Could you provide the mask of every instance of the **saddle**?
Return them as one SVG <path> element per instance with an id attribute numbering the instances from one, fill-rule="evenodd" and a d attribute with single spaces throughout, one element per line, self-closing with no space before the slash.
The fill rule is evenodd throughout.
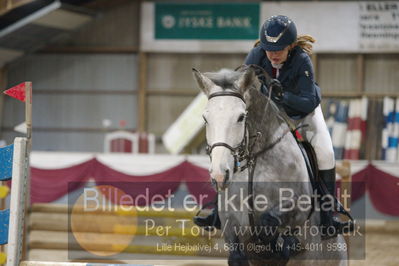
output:
<path id="1" fill-rule="evenodd" d="M 317 189 L 318 188 L 317 183 L 320 179 L 318 172 L 317 156 L 311 144 L 302 137 L 298 130 L 298 128 L 295 129 L 291 131 L 299 147 L 304 158 L 308 173 L 310 181 L 312 185 L 313 190 Z"/>

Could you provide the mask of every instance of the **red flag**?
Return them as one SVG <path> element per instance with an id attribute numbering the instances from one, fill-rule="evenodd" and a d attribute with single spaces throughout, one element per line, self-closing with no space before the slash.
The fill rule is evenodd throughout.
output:
<path id="1" fill-rule="evenodd" d="M 3 92 L 6 94 L 23 102 L 25 102 L 26 99 L 25 86 L 26 83 L 24 82 L 11 88 Z"/>

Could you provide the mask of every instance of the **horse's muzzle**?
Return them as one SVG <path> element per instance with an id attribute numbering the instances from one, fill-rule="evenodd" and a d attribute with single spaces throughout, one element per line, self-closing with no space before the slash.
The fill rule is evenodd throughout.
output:
<path id="1" fill-rule="evenodd" d="M 230 175 L 230 170 L 226 170 L 224 174 L 218 174 L 212 179 L 215 180 L 216 185 L 217 189 L 218 190 L 222 190 L 226 189 L 229 183 Z"/>

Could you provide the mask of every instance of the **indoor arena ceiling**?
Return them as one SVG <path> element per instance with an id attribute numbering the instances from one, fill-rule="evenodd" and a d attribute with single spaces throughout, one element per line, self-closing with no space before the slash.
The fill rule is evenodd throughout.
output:
<path id="1" fill-rule="evenodd" d="M 35 1 L 25 1 L 26 3 L 18 6 L 0 15 L 0 67 L 27 53 L 30 53 L 39 49 L 51 42 L 65 36 L 75 30 L 94 19 L 96 13 L 81 6 L 82 4 L 86 4 L 91 1 L 68 0 L 67 1 L 51 0 L 37 0 Z"/>

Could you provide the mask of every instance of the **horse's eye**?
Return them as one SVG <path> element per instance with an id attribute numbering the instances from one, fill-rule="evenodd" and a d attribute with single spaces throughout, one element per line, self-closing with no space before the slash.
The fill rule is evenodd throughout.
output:
<path id="1" fill-rule="evenodd" d="M 202 116 L 203 120 L 204 120 L 205 124 L 208 124 L 208 122 L 205 117 L 206 116 Z"/>
<path id="2" fill-rule="evenodd" d="M 241 114 L 238 119 L 237 122 L 243 122 L 245 118 L 245 114 Z"/>

